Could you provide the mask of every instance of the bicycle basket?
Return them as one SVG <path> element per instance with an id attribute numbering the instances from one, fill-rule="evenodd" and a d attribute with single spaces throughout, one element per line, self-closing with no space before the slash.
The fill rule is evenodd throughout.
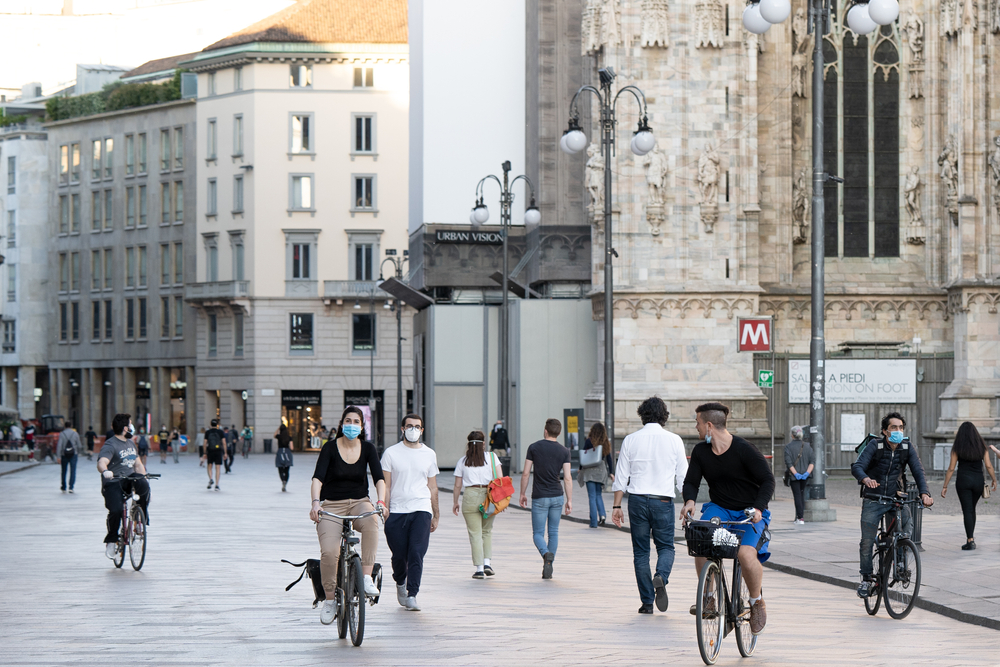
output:
<path id="1" fill-rule="evenodd" d="M 725 558 L 736 558 L 740 543 L 739 536 L 723 527 L 708 521 L 694 521 L 688 523 L 685 529 L 685 535 L 689 556 L 720 559 Z"/>

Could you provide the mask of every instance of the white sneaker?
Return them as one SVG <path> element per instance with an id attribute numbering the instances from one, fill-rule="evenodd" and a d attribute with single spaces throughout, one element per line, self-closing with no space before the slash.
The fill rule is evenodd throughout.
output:
<path id="1" fill-rule="evenodd" d="M 415 596 L 411 596 L 406 598 L 406 609 L 410 611 L 419 611 L 420 609 Z"/>
<path id="2" fill-rule="evenodd" d="M 337 607 L 336 600 L 328 600 L 330 599 L 324 601 L 321 611 L 321 623 L 328 625 L 333 623 L 337 615 Z"/>
<path id="3" fill-rule="evenodd" d="M 794 522 L 795 524 L 800 525 L 804 525 L 805 523 L 805 521 L 801 519 L 796 519 Z"/>
<path id="4" fill-rule="evenodd" d="M 107 558 L 112 559 L 115 557 L 117 549 L 117 543 L 106 543 L 106 554 Z"/>
<path id="5" fill-rule="evenodd" d="M 406 607 L 407 605 L 407 594 L 406 585 L 405 584 L 401 585 L 397 585 L 397 601 L 401 606 Z"/>
<path id="6" fill-rule="evenodd" d="M 366 596 L 377 597 L 380 593 L 379 589 L 376 587 L 372 578 L 370 575 L 364 575 L 364 588 Z"/>

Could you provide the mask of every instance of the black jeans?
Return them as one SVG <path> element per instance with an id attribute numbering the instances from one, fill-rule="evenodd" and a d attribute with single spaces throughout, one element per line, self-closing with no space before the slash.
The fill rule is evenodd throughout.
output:
<path id="1" fill-rule="evenodd" d="M 290 468 L 286 466 L 278 467 L 279 477 L 283 483 L 287 483 L 289 479 L 289 474 Z"/>
<path id="2" fill-rule="evenodd" d="M 795 514 L 795 519 L 803 519 L 804 515 L 804 491 L 809 480 L 797 480 L 793 478 L 790 481 L 790 487 L 794 498 Z"/>
<path id="3" fill-rule="evenodd" d="M 108 531 L 104 543 L 117 543 L 125 508 L 126 493 L 131 494 L 133 490 L 139 495 L 139 504 L 146 514 L 148 523 L 148 507 L 150 499 L 150 489 L 148 481 L 144 479 L 131 480 L 127 479 L 114 479 L 103 484 L 102 491 L 105 501 L 105 505 L 108 511 L 107 524 Z"/>
<path id="4" fill-rule="evenodd" d="M 983 493 L 985 477 L 981 471 L 965 471 L 959 470 L 956 479 L 956 491 L 962 507 L 965 531 L 968 539 L 973 539 L 976 523 L 976 506 Z"/>
<path id="5" fill-rule="evenodd" d="M 225 472 L 227 473 L 231 472 L 231 468 L 234 460 L 235 454 L 235 444 L 228 444 L 226 451 L 226 456 L 224 459 L 225 468 Z"/>
<path id="6" fill-rule="evenodd" d="M 427 512 L 419 511 L 410 513 L 391 514 L 385 523 L 384 531 L 386 542 L 392 553 L 392 575 L 397 586 L 406 583 L 408 597 L 415 597 L 419 591 L 422 574 L 424 556 L 428 548 L 432 515 Z"/>

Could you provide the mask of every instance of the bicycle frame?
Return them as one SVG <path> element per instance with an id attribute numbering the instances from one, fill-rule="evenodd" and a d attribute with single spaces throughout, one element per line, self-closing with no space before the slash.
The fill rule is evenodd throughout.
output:
<path id="1" fill-rule="evenodd" d="M 381 516 L 381 512 L 377 510 L 354 516 L 342 516 L 327 512 L 319 509 L 318 514 L 321 520 L 327 518 L 342 521 L 342 530 L 337 581 L 337 588 L 344 590 L 344 579 L 348 561 L 353 555 L 358 555 L 357 546 L 360 542 L 360 538 L 353 528 L 353 522 L 376 514 Z"/>

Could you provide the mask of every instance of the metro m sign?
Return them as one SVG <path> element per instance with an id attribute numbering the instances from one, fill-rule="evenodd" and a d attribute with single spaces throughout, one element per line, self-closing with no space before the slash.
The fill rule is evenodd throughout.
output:
<path id="1" fill-rule="evenodd" d="M 739 318 L 738 323 L 738 352 L 767 352 L 772 350 L 772 322 L 770 318 Z"/>

